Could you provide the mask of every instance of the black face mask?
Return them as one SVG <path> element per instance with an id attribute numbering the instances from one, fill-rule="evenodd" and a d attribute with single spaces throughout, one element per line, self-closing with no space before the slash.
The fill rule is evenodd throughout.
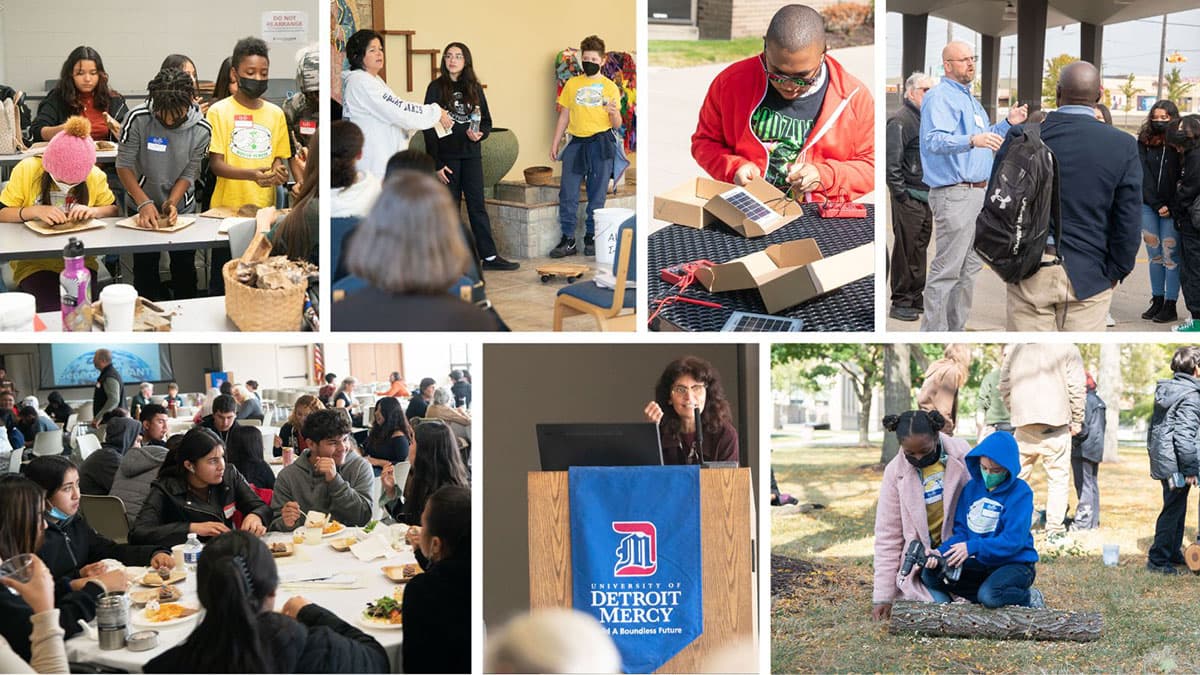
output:
<path id="1" fill-rule="evenodd" d="M 600 72 L 600 65 L 593 62 L 588 62 L 586 61 L 582 63 L 582 67 L 586 75 L 593 76 Z"/>
<path id="2" fill-rule="evenodd" d="M 178 128 L 187 121 L 188 114 L 186 112 L 178 114 L 173 124 L 167 124 L 161 117 L 157 117 L 157 119 L 165 128 L 173 130 Z"/>
<path id="3" fill-rule="evenodd" d="M 904 453 L 905 458 L 910 464 L 918 469 L 927 468 L 940 460 L 942 454 L 939 440 L 933 449 L 924 456 L 920 458 L 915 458 L 908 454 Z"/>
<path id="4" fill-rule="evenodd" d="M 1155 133 L 1161 133 L 1165 131 L 1169 122 L 1167 121 L 1150 121 L 1150 130 Z"/>
<path id="5" fill-rule="evenodd" d="M 240 77 L 238 79 L 238 90 L 251 99 L 257 99 L 265 93 L 268 87 L 268 80 L 251 79 Z"/>

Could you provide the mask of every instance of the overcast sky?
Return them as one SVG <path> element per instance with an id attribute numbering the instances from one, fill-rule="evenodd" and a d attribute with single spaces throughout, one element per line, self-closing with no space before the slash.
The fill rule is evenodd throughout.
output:
<path id="1" fill-rule="evenodd" d="M 1136 75 L 1157 76 L 1162 16 L 1104 26 L 1102 71 L 1105 76 L 1121 76 L 1133 71 Z M 1178 66 L 1185 77 L 1200 78 L 1200 9 L 1168 14 L 1167 55 L 1177 50 L 1189 60 L 1181 64 L 1165 64 L 1165 73 Z M 1047 30 L 1045 57 L 1049 58 L 1064 53 L 1079 54 L 1080 25 L 1075 24 Z M 900 13 L 888 12 L 887 17 L 887 78 L 892 79 L 900 77 L 902 22 Z M 926 60 L 929 65 L 940 65 L 940 51 L 946 41 L 947 21 L 931 16 L 928 23 Z M 1017 45 L 1016 35 L 1002 38 L 999 78 L 1009 78 L 1010 48 Z M 980 45 L 976 32 L 955 24 L 954 38 Z M 1016 69 L 1016 57 L 1012 56 L 1012 67 Z"/>

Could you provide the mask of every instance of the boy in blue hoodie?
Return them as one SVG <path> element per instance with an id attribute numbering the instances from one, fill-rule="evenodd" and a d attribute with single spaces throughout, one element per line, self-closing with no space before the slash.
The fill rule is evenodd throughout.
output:
<path id="1" fill-rule="evenodd" d="M 1038 555 L 1034 547 L 1030 525 L 1033 509 L 1033 493 L 1027 483 L 1018 477 L 1020 471 L 1019 448 L 1011 433 L 996 430 L 966 455 L 965 463 L 971 478 L 963 489 L 957 504 L 953 534 L 937 550 L 949 567 L 961 567 L 961 577 L 956 581 L 945 581 L 936 556 L 930 556 L 922 576 L 923 583 L 932 591 L 956 595 L 991 608 L 1009 605 L 1045 607 L 1041 592 L 1032 588 Z"/>

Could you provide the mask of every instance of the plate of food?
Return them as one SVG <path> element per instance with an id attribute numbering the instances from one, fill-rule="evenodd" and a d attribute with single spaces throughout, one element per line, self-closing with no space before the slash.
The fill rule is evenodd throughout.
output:
<path id="1" fill-rule="evenodd" d="M 278 558 L 292 556 L 295 552 L 295 547 L 294 543 L 285 541 L 277 541 L 269 544 L 269 549 L 274 558 Z"/>
<path id="2" fill-rule="evenodd" d="M 143 610 L 133 613 L 132 622 L 136 625 L 155 628 L 167 627 L 180 624 L 191 620 L 201 609 L 176 602 L 159 604 L 155 603 L 148 604 Z"/>
<path id="3" fill-rule="evenodd" d="M 364 627 L 374 629 L 402 629 L 401 603 L 391 596 L 383 596 L 371 602 L 367 603 L 367 607 L 361 614 L 359 618 L 359 624 Z"/>
<path id="4" fill-rule="evenodd" d="M 177 568 L 170 571 L 169 575 L 165 580 L 157 570 L 149 570 L 137 581 L 142 585 L 152 587 L 158 587 L 167 584 L 174 584 L 184 580 L 187 576 L 186 570 Z"/>
<path id="5" fill-rule="evenodd" d="M 417 563 L 408 563 L 408 564 L 388 566 L 382 567 L 382 571 L 389 580 L 398 583 L 406 583 L 414 578 L 424 572 Z"/>
<path id="6" fill-rule="evenodd" d="M 324 537 L 328 537 L 336 535 L 347 529 L 345 525 L 335 520 L 333 520 L 323 526 L 322 535 Z"/>
<path id="7" fill-rule="evenodd" d="M 152 601 L 156 601 L 162 603 L 173 602 L 182 598 L 184 592 L 174 585 L 169 584 L 158 588 L 142 589 L 129 591 L 129 597 L 132 602 L 137 605 L 145 605 Z"/>
<path id="8" fill-rule="evenodd" d="M 348 551 L 351 547 L 359 541 L 356 537 L 345 537 L 343 538 L 337 538 L 330 541 L 329 543 L 332 548 L 337 551 L 342 552 Z"/>

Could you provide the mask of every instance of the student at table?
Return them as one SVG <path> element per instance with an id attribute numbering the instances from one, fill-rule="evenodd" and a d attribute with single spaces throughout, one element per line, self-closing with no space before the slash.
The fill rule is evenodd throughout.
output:
<path id="1" fill-rule="evenodd" d="M 70 671 L 63 638 L 65 632 L 59 624 L 61 612 L 54 607 L 54 581 L 48 569 L 40 559 L 34 556 L 29 581 L 22 583 L 10 576 L 0 580 L 0 584 L 15 592 L 32 609 L 30 641 L 31 645 L 31 658 L 23 659 L 16 653 L 4 638 L 0 635 L 0 672 L 11 673 L 65 673 Z"/>
<path id="2" fill-rule="evenodd" d="M 197 213 L 194 185 L 211 143 L 211 127 L 195 103 L 194 78 L 182 70 L 173 68 L 161 71 L 147 84 L 148 98 L 145 104 L 133 109 L 125 123 L 120 140 L 116 165 L 118 175 L 126 192 L 125 206 L 128 213 L 135 215 L 139 226 L 151 230 L 159 228 L 160 218 L 170 226 L 175 225 L 180 214 Z M 169 297 L 159 275 L 160 252 L 134 254 L 134 284 L 141 294 L 157 300 Z M 170 251 L 171 285 L 175 299 L 193 298 L 197 295 L 196 283 L 195 250 Z"/>
<path id="3" fill-rule="evenodd" d="M 102 561 L 109 558 L 116 559 L 125 565 L 172 569 L 175 564 L 168 547 L 156 545 L 118 544 L 95 530 L 79 510 L 81 495 L 78 470 L 70 460 L 62 456 L 42 456 L 34 459 L 25 469 L 24 474 L 44 490 L 46 528 L 43 534 L 43 542 L 37 553 L 46 564 L 55 578 L 66 578 L 73 590 L 79 590 L 92 578 L 108 579 L 106 566 Z"/>
<path id="4" fill-rule="evenodd" d="M 309 148 L 310 139 L 316 139 L 319 119 L 320 85 L 319 65 L 320 61 L 320 47 L 314 43 L 302 49 L 297 56 L 296 84 L 298 89 L 284 103 L 282 107 L 287 123 L 292 156 L 289 163 L 292 175 L 296 183 L 293 189 L 293 197 L 298 200 L 304 185 L 309 179 L 309 172 L 306 162 L 316 158 L 316 152 Z M 315 178 L 317 174 L 310 175 Z"/>
<path id="5" fill-rule="evenodd" d="M 307 449 L 290 465 L 284 468 L 277 477 L 271 506 L 274 516 L 270 529 L 274 531 L 291 531 L 303 523 L 302 515 L 315 510 L 351 527 L 367 525 L 371 518 L 373 509 L 372 494 L 373 473 L 366 460 L 349 450 L 348 439 L 351 429 L 349 416 L 343 410 L 327 409 L 313 412 L 304 421 L 302 432 Z"/>
<path id="6" fill-rule="evenodd" d="M 0 195 L 0 222 L 22 223 L 28 220 L 39 220 L 52 224 L 116 216 L 118 212 L 114 195 L 102 170 L 95 166 L 96 152 L 88 119 L 77 116 L 71 118 L 51 140 L 42 156 L 27 157 L 17 164 Z M 9 262 L 18 290 L 35 295 L 37 313 L 60 310 L 59 275 L 64 269 L 62 257 Z M 89 258 L 86 265 L 92 271 L 92 288 L 94 292 L 98 264 L 94 258 Z"/>
<path id="7" fill-rule="evenodd" d="M 258 536 L 266 532 L 265 523 L 270 522 L 270 510 L 254 492 L 239 471 L 225 463 L 223 442 L 214 434 L 205 428 L 192 428 L 183 438 L 178 448 L 169 452 L 129 535 L 130 543 L 153 543 L 168 547 L 185 542 L 189 533 L 196 533 L 202 541 L 233 529 L 232 517 L 235 510 L 245 514 L 240 528 Z"/>
<path id="8" fill-rule="evenodd" d="M 140 420 L 142 424 L 142 443 L 129 449 L 121 458 L 109 494 L 121 499 L 124 504 L 127 518 L 130 524 L 135 523 L 143 504 L 150 492 L 152 482 L 157 477 L 168 451 L 165 446 L 168 426 L 166 409 L 156 404 L 151 404 L 143 408 Z"/>
<path id="9" fill-rule="evenodd" d="M 28 443 L 32 443 L 38 433 L 49 431 L 59 431 L 57 427 L 50 418 L 40 415 L 37 409 L 32 406 L 25 405 L 19 409 L 16 419 L 18 428 Z"/>
<path id="10" fill-rule="evenodd" d="M 233 392 L 233 398 L 237 404 L 236 419 L 241 420 L 252 420 L 263 421 L 265 417 L 259 399 L 250 392 L 243 383 L 234 387 Z"/>
<path id="11" fill-rule="evenodd" d="M 95 495 L 108 495 L 121 461 L 128 450 L 137 445 L 142 426 L 138 421 L 128 417 L 121 410 L 121 415 L 111 417 L 105 426 L 105 439 L 101 447 L 86 458 L 80 467 L 80 477 L 79 488 L 84 494 Z"/>
<path id="12" fill-rule="evenodd" d="M 91 124 L 89 134 L 92 139 L 98 141 L 115 141 L 121 135 L 121 125 L 129 111 L 124 98 L 109 87 L 109 77 L 99 53 L 89 46 L 80 46 L 73 49 L 62 65 L 59 79 L 55 87 L 38 107 L 38 112 L 30 127 L 30 132 L 36 141 L 48 141 L 64 130 L 69 117 L 83 115 Z"/>
<path id="13" fill-rule="evenodd" d="M 215 538 L 205 548 L 197 567 L 198 598 L 206 613 L 185 641 L 150 660 L 143 670 L 152 673 L 208 672 L 281 673 L 315 672 L 330 673 L 385 673 L 391 671 L 385 649 L 372 637 L 344 621 L 334 613 L 299 596 L 291 597 L 277 613 L 275 606 L 279 578 L 275 562 L 266 544 L 245 532 L 231 532 Z"/>
<path id="14" fill-rule="evenodd" d="M 148 382 L 141 382 L 139 385 L 138 393 L 131 398 L 129 411 L 130 417 L 136 419 L 140 418 L 141 409 L 144 406 L 152 403 L 153 389 L 153 384 Z"/>
<path id="15" fill-rule="evenodd" d="M 268 466 L 263 458 L 263 435 L 259 428 L 248 426 L 240 426 L 230 431 L 227 450 L 227 461 L 237 469 L 252 486 L 262 489 L 274 489 L 276 477 L 270 466 Z"/>
<path id="16" fill-rule="evenodd" d="M 408 460 L 412 434 L 412 430 L 405 416 L 401 403 L 394 397 L 384 397 L 377 402 L 373 415 L 373 424 L 365 445 L 367 460 L 372 466 L 375 476 L 379 476 L 383 468 Z"/>
<path id="17" fill-rule="evenodd" d="M 324 409 L 324 405 L 314 396 L 310 394 L 304 394 L 298 398 L 293 405 L 288 420 L 284 423 L 275 439 L 274 456 L 282 456 L 282 449 L 287 446 L 301 453 L 306 447 L 302 433 L 304 420 L 308 415 L 317 410 Z"/>
<path id="18" fill-rule="evenodd" d="M 281 255 L 297 261 L 307 261 L 315 265 L 319 264 L 319 153 L 319 135 L 312 135 L 307 147 L 308 157 L 304 165 L 305 172 L 301 186 L 295 197 L 291 210 L 285 215 L 279 216 L 266 236 L 272 244 L 271 256 Z"/>
<path id="19" fill-rule="evenodd" d="M 438 673 L 463 673 L 471 670 L 471 495 L 468 486 L 446 486 L 433 493 L 427 501 L 421 516 L 421 530 L 418 541 L 420 551 L 429 562 L 424 574 L 418 575 L 405 586 L 402 604 L 404 638 L 402 644 L 403 672 Z"/>
<path id="20" fill-rule="evenodd" d="M 206 116 L 212 131 L 209 159 L 211 168 L 216 178 L 210 206 L 238 209 L 245 205 L 265 208 L 276 204 L 276 187 L 284 185 L 288 179 L 288 169 L 285 162 L 291 155 L 285 117 L 279 106 L 262 99 L 268 87 L 269 58 L 267 44 L 261 38 L 247 37 L 237 42 L 231 58 L 230 78 L 238 81 L 237 91 L 231 96 L 212 105 Z M 212 260 L 213 281 L 209 294 L 223 294 L 224 288 L 221 267 L 231 258 L 227 248 L 214 249 Z"/>
<path id="21" fill-rule="evenodd" d="M 184 407 L 184 399 L 179 393 L 179 388 L 178 384 L 174 382 L 170 382 L 167 386 L 167 395 L 164 397 L 163 406 L 169 406 L 173 401 L 175 408 Z"/>
<path id="22" fill-rule="evenodd" d="M 448 425 L 440 420 L 427 420 L 415 426 L 413 447 L 410 453 L 411 471 L 406 485 L 397 490 L 393 466 L 386 467 L 381 475 L 381 480 L 386 508 L 395 519 L 410 525 L 419 525 L 426 501 L 436 491 L 447 485 L 469 487 L 469 476 L 462 459 L 456 439 Z M 402 489 L 403 499 L 398 494 Z"/>
<path id="23" fill-rule="evenodd" d="M 236 399 L 232 396 L 224 394 L 219 394 L 212 399 L 211 408 L 211 414 L 203 417 L 199 425 L 213 432 L 222 443 L 227 443 L 230 431 L 237 426 L 237 411 L 238 405 Z"/>
<path id="24" fill-rule="evenodd" d="M 188 74 L 192 81 L 194 92 L 192 101 L 202 115 L 206 113 L 209 106 L 208 102 L 203 101 L 199 95 L 199 81 L 197 75 L 197 70 L 193 61 L 188 56 L 181 54 L 172 54 L 165 57 L 160 67 L 160 72 L 169 69 L 178 69 L 183 71 Z"/>
<path id="25" fill-rule="evenodd" d="M 5 560 L 23 553 L 34 554 L 42 545 L 45 522 L 43 515 L 45 506 L 44 491 L 37 483 L 20 474 L 2 474 L 0 478 L 0 559 Z M 129 585 L 122 571 L 99 578 L 91 578 L 78 590 L 72 590 L 67 583 L 55 583 L 55 605 L 59 611 L 59 624 L 69 638 L 81 632 L 79 621 L 89 622 L 95 617 L 96 600 L 107 591 L 123 592 Z M 0 592 L 0 635 L 23 660 L 29 660 L 31 656 L 30 626 L 35 610 L 23 597 L 7 592 Z M 39 613 L 46 610 L 39 606 Z"/>
<path id="26" fill-rule="evenodd" d="M 354 395 L 357 384 L 357 379 L 352 376 L 347 376 L 342 382 L 337 392 L 334 396 L 331 402 L 331 408 L 335 408 L 345 409 L 350 416 L 353 423 L 357 423 L 361 421 L 362 413 L 361 406 Z"/>
<path id="27" fill-rule="evenodd" d="M 672 361 L 664 370 L 655 386 L 655 399 L 647 404 L 644 411 L 647 420 L 659 425 L 664 464 L 693 464 L 716 461 L 739 461 L 739 443 L 737 433 L 732 424 L 729 405 L 725 398 L 719 372 L 706 360 L 692 356 L 686 356 Z M 702 444 L 699 448 L 696 443 L 695 410 L 701 410 Z"/>
<path id="28" fill-rule="evenodd" d="M 47 404 L 44 410 L 56 423 L 61 426 L 66 424 L 74 411 L 65 401 L 59 391 L 51 391 L 47 398 Z"/>

